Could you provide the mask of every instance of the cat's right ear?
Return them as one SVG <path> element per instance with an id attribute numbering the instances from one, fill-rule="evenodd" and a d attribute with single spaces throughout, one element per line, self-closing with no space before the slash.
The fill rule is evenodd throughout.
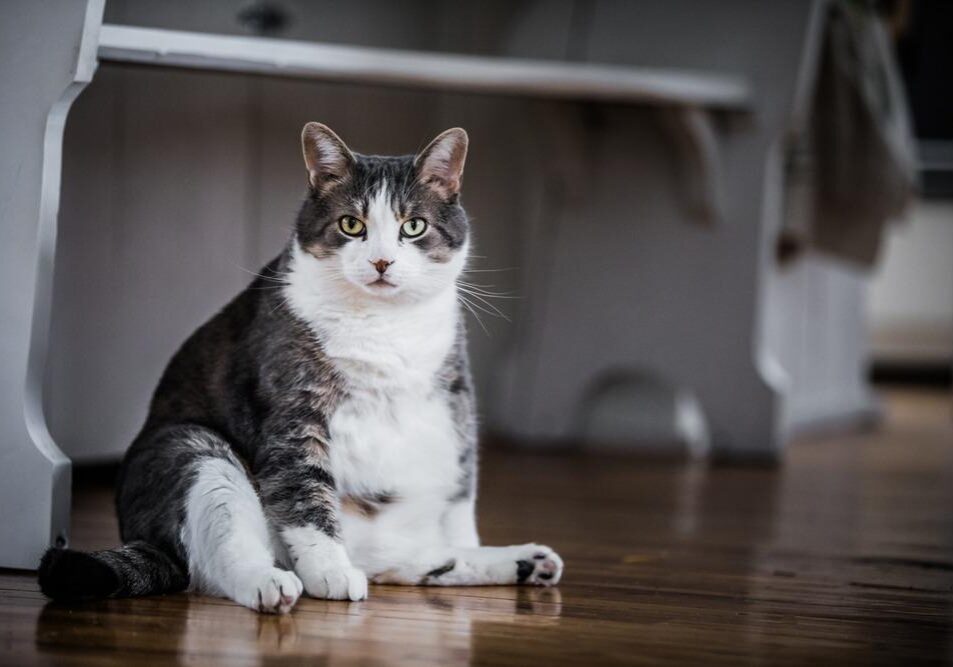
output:
<path id="1" fill-rule="evenodd" d="M 355 158 L 344 142 L 328 126 L 315 122 L 308 122 L 302 130 L 302 149 L 311 187 L 315 190 L 322 191 L 344 178 L 355 162 Z"/>

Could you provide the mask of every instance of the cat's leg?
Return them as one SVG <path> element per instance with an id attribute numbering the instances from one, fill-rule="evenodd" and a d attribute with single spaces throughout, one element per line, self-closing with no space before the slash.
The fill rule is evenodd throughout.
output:
<path id="1" fill-rule="evenodd" d="M 476 525 L 475 498 L 470 496 L 451 503 L 442 518 L 442 526 L 446 544 L 459 547 L 477 547 L 480 543 Z"/>
<path id="2" fill-rule="evenodd" d="M 407 554 L 401 557 L 386 569 L 374 575 L 372 579 L 375 583 L 413 585 L 456 586 L 504 585 L 518 584 L 552 586 L 559 582 L 563 569 L 563 561 L 549 546 L 531 544 L 500 547 L 436 547 Z"/>
<path id="3" fill-rule="evenodd" d="M 354 557 L 375 583 L 458 586 L 523 584 L 549 586 L 558 583 L 563 571 L 562 559 L 550 548 L 542 545 L 529 544 L 501 547 L 479 547 L 475 522 L 473 496 L 447 502 L 437 495 L 403 500 L 388 506 L 373 517 L 345 515 L 344 529 L 349 548 L 354 549 Z"/>
<path id="4" fill-rule="evenodd" d="M 301 580 L 308 595 L 319 598 L 357 601 L 367 598 L 367 578 L 363 572 L 353 566 L 340 536 L 339 503 L 324 443 L 328 441 L 326 429 L 314 424 L 303 424 L 299 415 L 310 413 L 310 405 L 292 406 L 288 415 L 275 415 L 265 427 L 265 432 L 269 433 L 256 455 L 254 468 L 265 510 L 287 550 L 290 563 Z"/>
<path id="5" fill-rule="evenodd" d="M 294 573 L 275 566 L 275 554 L 272 548 L 268 526 L 259 498 L 241 464 L 230 454 L 226 456 L 206 456 L 196 460 L 193 483 L 186 496 L 184 521 L 180 535 L 188 556 L 189 568 L 194 586 L 201 591 L 230 598 L 240 604 L 262 612 L 285 613 L 293 607 L 303 590 L 302 582 Z"/>

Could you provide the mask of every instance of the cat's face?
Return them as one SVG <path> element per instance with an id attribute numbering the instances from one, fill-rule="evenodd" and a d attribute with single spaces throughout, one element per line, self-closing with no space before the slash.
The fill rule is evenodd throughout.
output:
<path id="1" fill-rule="evenodd" d="M 468 221 L 458 199 L 467 145 L 467 134 L 459 127 L 442 133 L 418 156 L 380 157 L 355 154 L 326 126 L 311 122 L 303 129 L 302 142 L 311 188 L 297 219 L 296 239 L 307 261 L 317 262 L 313 272 L 324 284 L 321 288 L 345 290 L 354 296 L 390 300 L 421 300 L 445 290 L 456 281 L 465 263 L 468 244 Z"/>

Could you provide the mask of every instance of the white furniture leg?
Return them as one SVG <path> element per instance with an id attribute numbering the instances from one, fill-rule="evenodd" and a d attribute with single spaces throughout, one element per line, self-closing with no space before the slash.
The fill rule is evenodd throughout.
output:
<path id="1" fill-rule="evenodd" d="M 0 567 L 35 568 L 41 555 L 50 544 L 65 544 L 68 539 L 70 492 L 70 461 L 56 446 L 48 433 L 41 401 L 49 325 L 57 218 L 59 202 L 62 141 L 65 122 L 71 103 L 91 79 L 96 67 L 96 51 L 105 0 L 18 0 L 4 3 L 4 17 L 0 24 L 0 79 L 4 86 L 0 116 L 0 216 L 3 232 L 0 273 L 0 430 Z"/>
<path id="2" fill-rule="evenodd" d="M 723 220 L 712 225 L 685 224 L 681 199 L 670 195 L 669 166 L 641 158 L 640 149 L 654 158 L 672 137 L 649 116 L 628 108 L 603 111 L 590 131 L 578 118 L 543 127 L 546 158 L 538 160 L 551 172 L 543 198 L 548 207 L 535 223 L 527 249 L 524 312 L 514 354 L 505 370 L 493 416 L 507 434 L 533 441 L 579 440 L 588 396 L 610 377 L 650 377 L 693 396 L 703 412 L 712 449 L 720 456 L 773 461 L 779 456 L 783 381 L 761 349 L 759 328 L 770 226 L 779 207 L 780 170 L 767 138 L 739 136 L 725 160 L 725 170 L 737 176 L 724 182 Z M 769 165 L 762 173 L 745 165 Z M 617 174 L 631 174 L 631 180 L 620 179 Z"/>

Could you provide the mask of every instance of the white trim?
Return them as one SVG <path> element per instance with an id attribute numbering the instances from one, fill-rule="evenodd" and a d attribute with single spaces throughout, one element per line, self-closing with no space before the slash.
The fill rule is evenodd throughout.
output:
<path id="1" fill-rule="evenodd" d="M 580 99 L 665 105 L 687 105 L 743 111 L 751 107 L 752 91 L 746 79 L 733 75 L 608 65 L 558 62 L 336 45 L 254 37 L 243 37 L 104 24 L 101 31 L 99 53 L 100 60 L 276 75 L 347 82 L 539 97 Z"/>

